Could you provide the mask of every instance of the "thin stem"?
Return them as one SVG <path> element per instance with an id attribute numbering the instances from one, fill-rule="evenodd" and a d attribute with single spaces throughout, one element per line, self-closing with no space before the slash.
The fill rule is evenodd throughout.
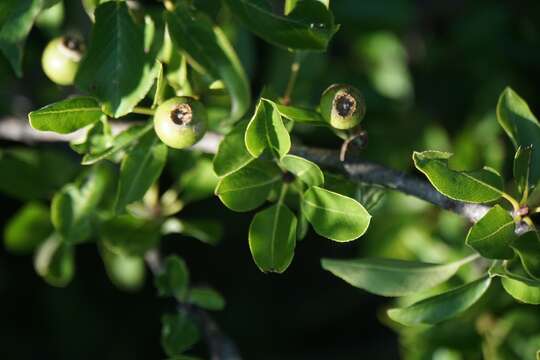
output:
<path id="1" fill-rule="evenodd" d="M 148 115 L 153 116 L 155 112 L 154 110 L 149 108 L 143 107 L 135 107 L 132 111 L 132 112 L 137 114 Z"/>
<path id="2" fill-rule="evenodd" d="M 514 211 L 515 212 L 519 211 L 521 207 L 517 200 L 516 200 L 511 196 L 508 194 L 503 192 L 502 195 L 502 197 L 508 201 L 512 206 Z"/>
<path id="3" fill-rule="evenodd" d="M 528 225 L 529 225 L 530 228 L 535 229 L 535 226 L 532 220 L 529 216 L 526 216 L 522 218 L 523 221 Z"/>
<path id="4" fill-rule="evenodd" d="M 294 56 L 294 59 L 291 65 L 290 74 L 287 86 L 283 96 L 282 101 L 283 105 L 289 105 L 291 101 L 291 95 L 297 80 L 301 64 L 301 57 L 297 51 Z"/>

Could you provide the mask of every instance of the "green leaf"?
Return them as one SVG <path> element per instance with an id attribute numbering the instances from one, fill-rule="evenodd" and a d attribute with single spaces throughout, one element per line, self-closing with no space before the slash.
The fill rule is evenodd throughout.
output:
<path id="1" fill-rule="evenodd" d="M 241 212 L 253 210 L 264 203 L 269 195 L 274 185 L 282 180 L 282 174 L 274 164 L 260 160 L 255 160 L 248 165 L 233 173 L 221 179 L 217 185 L 215 193 L 226 206 L 232 210 Z"/>
<path id="2" fill-rule="evenodd" d="M 174 12 L 167 12 L 167 23 L 170 36 L 174 43 L 188 55 L 188 60 L 201 72 L 206 72 L 215 80 L 222 80 L 231 96 L 231 110 L 230 121 L 235 121 L 241 118 L 249 107 L 251 101 L 250 97 L 251 91 L 245 72 L 232 46 L 222 31 L 217 27 L 202 13 L 195 10 L 182 2 L 176 2 Z"/>
<path id="3" fill-rule="evenodd" d="M 51 197 L 56 190 L 73 178 L 77 171 L 77 164 L 63 151 L 59 151 L 44 149 L 35 149 L 14 147 L 6 150 L 0 149 L 0 191 L 18 199 L 25 200 L 47 199 Z"/>
<path id="4" fill-rule="evenodd" d="M 266 0 L 225 0 L 232 13 L 250 30 L 271 44 L 282 47 L 300 50 L 314 50 L 325 51 L 332 37 L 339 28 L 335 23 L 332 13 L 321 2 L 314 0 L 306 0 L 299 2 L 288 16 L 283 16 L 272 11 L 271 5 Z"/>
<path id="5" fill-rule="evenodd" d="M 199 307 L 209 310 L 220 310 L 224 309 L 225 305 L 225 300 L 220 293 L 215 290 L 211 288 L 205 287 L 195 287 L 190 289 L 187 301 Z"/>
<path id="6" fill-rule="evenodd" d="M 53 229 L 50 219 L 49 209 L 40 203 L 35 202 L 31 202 L 26 204 L 9 220 L 4 229 L 4 243 L 7 250 L 17 254 L 25 254 L 31 252 L 49 236 Z"/>
<path id="7" fill-rule="evenodd" d="M 110 116 L 117 118 L 130 113 L 139 101 L 143 99 L 152 86 L 159 69 L 151 54 L 145 52 L 143 27 L 135 24 L 128 11 L 126 3 L 122 1 L 111 1 L 99 5 L 95 12 L 95 22 L 88 50 L 80 65 L 75 81 L 78 86 L 96 97 L 101 101 L 103 111 Z"/>
<path id="8" fill-rule="evenodd" d="M 134 217 L 130 215 L 125 214 L 108 219 L 103 222 L 100 227 L 100 235 L 104 245 L 111 251 L 117 254 L 127 256 L 143 256 L 149 250 L 156 246 L 160 239 L 160 224 L 156 222 Z"/>
<path id="9" fill-rule="evenodd" d="M 497 204 L 477 222 L 470 228 L 466 239 L 466 243 L 484 257 L 494 259 L 510 259 L 514 255 L 510 245 L 517 237 L 515 233 L 515 223 L 509 212 Z"/>
<path id="10" fill-rule="evenodd" d="M 127 154 L 124 158 L 121 165 L 116 202 L 116 211 L 120 212 L 124 211 L 125 206 L 142 198 L 151 185 L 158 179 L 164 167 L 167 157 L 167 146 L 159 140 L 153 131 L 143 136 L 139 141 Z"/>
<path id="11" fill-rule="evenodd" d="M 37 273 L 41 276 L 51 285 L 59 287 L 67 286 L 73 277 L 75 269 L 73 247 L 70 245 L 62 241 L 61 237 L 56 234 L 53 234 L 38 248 L 35 256 L 34 265 Z"/>
<path id="12" fill-rule="evenodd" d="M 472 171 L 465 171 L 461 172 L 452 170 L 448 166 L 448 160 L 452 154 L 443 152 L 433 151 L 427 151 L 423 152 L 414 152 L 413 157 L 416 168 L 426 175 L 433 186 L 442 194 L 452 199 L 462 201 L 474 203 L 484 203 L 494 201 L 500 198 L 503 193 L 503 181 L 499 174 L 493 170 L 488 168 Z"/>
<path id="13" fill-rule="evenodd" d="M 526 272 L 532 277 L 536 279 L 540 280 L 540 238 L 539 234 L 535 231 L 530 231 L 521 236 L 515 241 L 511 245 L 518 255 Z"/>
<path id="14" fill-rule="evenodd" d="M 532 185 L 535 185 L 529 183 L 531 164 L 532 155 L 534 150 L 532 145 L 524 147 L 519 146 L 516 151 L 514 159 L 513 168 L 513 173 L 516 184 L 518 188 L 519 193 L 525 195 L 524 198 L 526 200 L 528 196 L 528 192 Z"/>
<path id="15" fill-rule="evenodd" d="M 168 256 L 164 264 L 164 268 L 162 272 L 155 277 L 155 285 L 158 290 L 159 296 L 170 297 L 174 297 L 180 300 L 184 300 L 186 296 L 189 284 L 189 272 L 184 260 L 178 256 Z"/>
<path id="16" fill-rule="evenodd" d="M 323 268 L 352 285 L 378 295 L 394 297 L 411 295 L 434 287 L 446 281 L 458 271 L 460 267 L 476 259 L 478 255 L 473 255 L 448 264 L 437 264 L 389 259 L 359 259 L 349 260 L 323 259 L 321 263 Z"/>
<path id="17" fill-rule="evenodd" d="M 410 326 L 420 324 L 435 324 L 456 316 L 470 307 L 479 300 L 489 287 L 491 279 L 488 275 L 479 279 L 459 287 L 432 297 L 425 299 L 404 308 L 396 308 L 388 310 L 388 314 L 391 319 L 404 325 Z"/>
<path id="18" fill-rule="evenodd" d="M 248 121 L 241 121 L 225 136 L 219 145 L 218 150 L 213 161 L 214 172 L 219 176 L 226 176 L 240 169 L 255 159 L 247 150 L 244 139 Z"/>
<path id="19" fill-rule="evenodd" d="M 90 153 L 84 156 L 81 163 L 84 165 L 90 165 L 95 163 L 110 156 L 127 147 L 144 135 L 153 128 L 153 124 L 154 123 L 150 122 L 144 125 L 134 125 L 125 130 L 116 136 L 113 141 L 112 145 L 102 150 L 95 153 L 90 152 Z"/>
<path id="20" fill-rule="evenodd" d="M 337 193 L 319 187 L 313 186 L 304 194 L 302 204 L 305 215 L 317 233 L 322 236 L 335 241 L 344 242 L 353 240 L 363 235 L 369 226 L 371 216 L 360 203 L 353 199 Z"/>
<path id="21" fill-rule="evenodd" d="M 178 233 L 192 237 L 202 242 L 212 245 L 216 245 L 221 239 L 223 235 L 223 226 L 220 221 L 212 219 L 193 219 L 189 220 L 185 219 L 180 220 L 175 218 L 169 218 L 164 223 L 162 227 L 162 234 Z"/>
<path id="22" fill-rule="evenodd" d="M 267 147 L 275 157 L 281 158 L 290 151 L 291 144 L 290 137 L 288 132 L 283 123 L 281 116 L 274 105 L 262 98 L 256 108 L 255 113 L 249 123 L 245 135 L 245 141 L 246 147 L 250 154 L 255 157 L 259 157 Z"/>
<path id="23" fill-rule="evenodd" d="M 92 221 L 95 215 L 95 211 L 103 196 L 108 186 L 112 181 L 112 176 L 109 166 L 96 166 L 91 169 L 76 182 L 65 185 L 53 198 L 51 206 L 51 220 L 56 230 L 62 237 L 65 242 L 70 243 L 76 243 L 86 241 L 91 234 L 92 228 Z"/>
<path id="24" fill-rule="evenodd" d="M 255 262 L 261 271 L 281 273 L 285 271 L 292 261 L 296 240 L 296 230 L 297 220 L 294 214 L 283 204 L 278 203 L 263 210 L 255 215 L 251 223 L 249 230 L 249 244 L 252 255 Z"/>
<path id="25" fill-rule="evenodd" d="M 321 186 L 324 182 L 324 176 L 322 172 L 318 166 L 314 163 L 310 161 L 300 157 L 293 155 L 285 155 L 281 160 L 281 164 L 289 171 L 292 173 L 308 186 Z"/>
<path id="26" fill-rule="evenodd" d="M 508 87 L 504 90 L 499 99 L 497 106 L 497 120 L 512 141 L 516 149 L 520 146 L 525 147 L 531 145 L 536 149 L 540 149 L 540 125 L 527 104 L 518 94 Z M 534 151 L 531 158 L 530 183 L 534 186 L 540 179 L 540 151 Z"/>
<path id="27" fill-rule="evenodd" d="M 156 82 L 154 97 L 152 105 L 152 108 L 155 108 L 161 104 L 165 99 L 164 97 L 167 85 L 167 81 L 166 81 L 163 68 L 163 65 L 160 61 L 158 67 L 158 72 Z"/>
<path id="28" fill-rule="evenodd" d="M 501 277 L 501 280 L 503 287 L 507 293 L 517 300 L 527 304 L 540 305 L 540 282 L 525 278 L 514 274 L 507 273 Z"/>
<path id="29" fill-rule="evenodd" d="M 15 72 L 18 77 L 22 77 L 22 66 L 23 50 L 26 39 L 33 25 L 35 20 L 42 8 L 43 4 L 42 0 L 3 0 L 0 4 L 0 50 L 6 56 Z"/>
<path id="30" fill-rule="evenodd" d="M 106 117 L 104 117 L 89 128 L 84 139 L 78 139 L 70 142 L 70 147 L 79 154 L 87 155 L 88 154 L 94 155 L 99 154 L 107 150 L 113 146 L 114 138 L 112 135 L 111 128 Z"/>
<path id="31" fill-rule="evenodd" d="M 103 114 L 97 101 L 91 97 L 76 97 L 48 105 L 36 111 L 30 112 L 29 117 L 30 124 L 34 129 L 42 131 L 52 131 L 63 134 L 70 133 L 100 120 Z"/>
<path id="32" fill-rule="evenodd" d="M 120 289 L 127 291 L 136 291 L 142 288 L 145 279 L 146 271 L 144 259 L 140 257 L 128 256 L 117 254 L 111 251 L 105 246 L 100 247 L 102 257 L 108 277 L 114 285 Z"/>
<path id="33" fill-rule="evenodd" d="M 181 193 L 180 197 L 184 203 L 192 202 L 204 199 L 212 196 L 219 180 L 214 172 L 212 162 L 209 158 L 204 157 L 200 157 L 196 162 L 194 166 L 182 174 L 179 183 Z"/>
<path id="34" fill-rule="evenodd" d="M 281 105 L 276 103 L 275 105 L 277 110 L 281 116 L 293 121 L 300 123 L 305 123 L 309 125 L 324 126 L 328 126 L 328 123 L 324 121 L 320 114 L 318 112 L 311 110 L 297 107 Z"/>
<path id="35" fill-rule="evenodd" d="M 183 352 L 189 349 L 199 341 L 200 335 L 198 328 L 185 312 L 179 312 L 173 315 L 167 314 L 162 317 L 162 327 L 161 340 L 162 346 L 166 354 L 172 357 L 182 355 Z"/>

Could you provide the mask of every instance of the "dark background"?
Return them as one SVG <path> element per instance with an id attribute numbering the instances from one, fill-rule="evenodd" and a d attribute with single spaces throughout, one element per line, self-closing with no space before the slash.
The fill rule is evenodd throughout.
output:
<path id="1" fill-rule="evenodd" d="M 292 103 L 315 106 L 322 90 L 333 82 L 348 82 L 362 89 L 367 99 L 368 113 L 365 122 L 371 138 L 365 157 L 402 169 L 411 169 L 410 152 L 429 147 L 456 151 L 460 157 L 459 164 L 468 167 L 486 163 L 508 171 L 508 142 L 483 119 L 492 119 L 498 95 L 509 84 L 528 101 L 534 111 L 539 105 L 540 55 L 538 18 L 540 3 L 533 1 L 332 0 L 331 5 L 341 29 L 332 42 L 328 54 L 310 54 L 303 65 Z M 212 247 L 182 236 L 164 237 L 163 246 L 166 253 L 178 253 L 186 259 L 195 283 L 208 284 L 221 291 L 227 301 L 226 310 L 213 314 L 224 331 L 236 341 L 245 359 L 393 359 L 400 357 L 396 333 L 379 322 L 379 313 L 389 302 L 351 287 L 321 269 L 320 258 L 373 254 L 398 257 L 413 257 L 410 246 L 391 248 L 387 239 L 411 219 L 401 216 L 400 210 L 409 206 L 401 198 L 396 201 L 387 200 L 375 214 L 375 223 L 366 236 L 351 244 L 337 244 L 311 233 L 297 247 L 295 258 L 290 268 L 282 275 L 262 274 L 252 261 L 247 242 L 247 228 L 252 214 L 236 214 L 226 210 L 215 198 L 188 207 L 182 217 L 213 214 L 225 224 L 225 237 L 218 246 Z M 0 359 L 164 359 L 160 346 L 160 315 L 174 305 L 157 297 L 150 277 L 142 291 L 132 294 L 117 290 L 108 280 L 95 246 L 88 244 L 77 247 L 77 274 L 70 286 L 60 289 L 48 286 L 34 273 L 32 257 L 11 255 L 0 247 Z M 0 58 L 0 116 L 20 116 L 23 120 L 29 110 L 63 98 L 75 90 L 58 88 L 46 80 L 39 65 L 40 55 L 49 35 L 34 28 L 27 42 L 23 80 L 15 79 L 5 59 Z M 255 96 L 268 83 L 281 93 L 287 78 L 291 56 L 237 30 L 236 45 L 251 78 Z M 411 89 L 396 95 L 381 90 L 373 81 L 374 74 L 386 60 L 403 66 L 409 85 Z M 394 38 L 401 48 L 374 58 L 363 46 L 380 33 Z M 78 1 L 65 1 L 68 15 L 65 28 L 87 32 L 89 23 Z M 0 228 L 23 203 L 0 194 Z M 304 141 L 335 147 L 337 142 L 328 134 L 306 131 Z M 444 238 L 444 229 L 425 226 Z M 64 144 L 48 145 L 62 151 L 70 150 Z M 193 353 L 204 354 L 204 346 L 199 344 Z M 460 237 L 464 230 L 459 226 L 452 236 Z M 3 149 L 17 144 L 1 142 Z M 434 218 L 411 221 L 424 222 Z"/>

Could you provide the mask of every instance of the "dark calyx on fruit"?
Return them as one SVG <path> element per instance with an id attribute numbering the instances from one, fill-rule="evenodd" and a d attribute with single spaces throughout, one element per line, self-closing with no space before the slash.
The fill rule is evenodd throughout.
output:
<path id="1" fill-rule="evenodd" d="M 78 52 L 82 51 L 82 44 L 80 40 L 72 36 L 65 36 L 62 41 L 62 43 L 67 49 Z"/>
<path id="2" fill-rule="evenodd" d="M 353 115 L 356 110 L 356 101 L 352 95 L 346 94 L 340 94 L 336 96 L 334 102 L 334 106 L 339 116 L 343 117 L 347 117 Z"/>
<path id="3" fill-rule="evenodd" d="M 191 107 L 189 104 L 180 104 L 174 108 L 171 112 L 171 119 L 175 124 L 180 125 L 186 125 L 190 123 L 193 115 Z"/>

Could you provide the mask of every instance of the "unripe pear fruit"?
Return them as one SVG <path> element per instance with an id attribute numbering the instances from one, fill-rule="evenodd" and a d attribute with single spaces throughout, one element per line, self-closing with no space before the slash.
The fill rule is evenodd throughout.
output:
<path id="1" fill-rule="evenodd" d="M 366 109 L 364 97 L 359 90 L 352 86 L 344 84 L 334 84 L 329 87 L 323 92 L 320 103 L 320 111 L 324 120 L 330 124 L 334 128 L 343 130 L 352 128 L 356 126 L 361 122 L 365 115 Z"/>
<path id="2" fill-rule="evenodd" d="M 181 149 L 190 147 L 201 139 L 207 130 L 207 113 L 203 104 L 194 98 L 185 96 L 186 97 L 176 97 L 169 99 L 158 106 L 154 115 L 154 129 L 161 141 L 172 148 Z"/>
<path id="3" fill-rule="evenodd" d="M 60 85 L 73 85 L 75 78 L 84 50 L 84 45 L 81 39 L 71 36 L 63 36 L 51 40 L 44 50 L 42 57 L 42 67 L 45 73 L 50 80 Z"/>

